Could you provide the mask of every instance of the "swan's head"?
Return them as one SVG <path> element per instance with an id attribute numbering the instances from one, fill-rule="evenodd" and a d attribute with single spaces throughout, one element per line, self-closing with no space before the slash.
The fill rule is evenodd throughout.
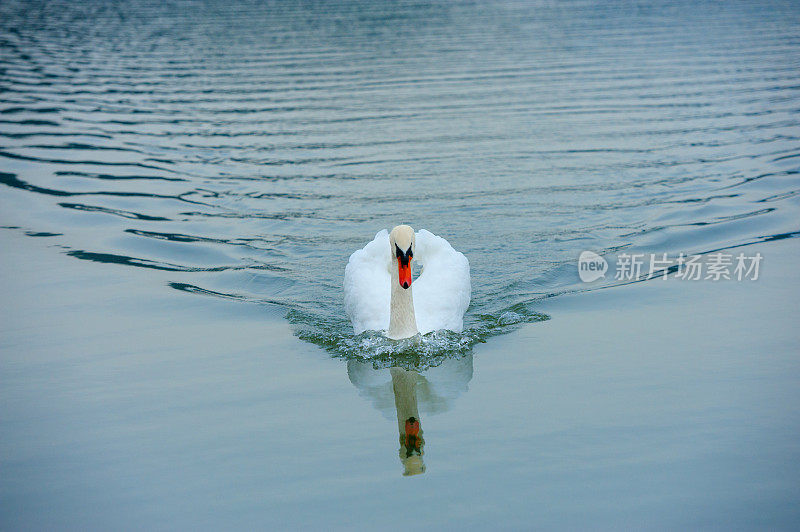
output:
<path id="1" fill-rule="evenodd" d="M 411 270 L 411 263 L 413 258 L 415 243 L 415 236 L 414 231 L 409 225 L 399 225 L 392 230 L 390 234 L 390 242 L 391 252 L 397 263 L 399 283 L 402 288 L 407 289 L 411 286 L 412 279 Z"/>

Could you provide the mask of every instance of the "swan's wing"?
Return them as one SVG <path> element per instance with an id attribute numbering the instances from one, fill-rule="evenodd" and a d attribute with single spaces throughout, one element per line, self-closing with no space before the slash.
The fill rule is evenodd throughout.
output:
<path id="1" fill-rule="evenodd" d="M 423 334 L 437 330 L 444 329 L 460 332 L 463 328 L 463 316 L 469 305 L 471 289 L 468 259 L 463 254 L 454 250 L 446 240 L 425 230 L 420 230 L 416 235 L 415 261 L 422 263 L 422 272 L 413 285 L 414 306 L 418 329 Z"/>
<path id="2" fill-rule="evenodd" d="M 385 330 L 389 328 L 390 312 L 390 285 L 391 281 L 389 268 L 391 261 L 388 231 L 382 230 L 376 235 L 374 240 L 352 254 L 346 267 L 344 276 L 345 310 L 353 325 L 355 334 L 359 334 L 366 330 Z"/>

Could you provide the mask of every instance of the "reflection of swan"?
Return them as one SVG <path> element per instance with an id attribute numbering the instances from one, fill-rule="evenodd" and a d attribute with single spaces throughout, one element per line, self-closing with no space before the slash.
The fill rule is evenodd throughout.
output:
<path id="1" fill-rule="evenodd" d="M 424 414 L 433 414 L 447 411 L 453 400 L 466 390 L 473 373 L 472 354 L 458 359 L 447 359 L 439 366 L 428 369 L 422 374 L 415 371 L 394 367 L 390 369 L 375 369 L 369 361 L 349 360 L 347 364 L 349 378 L 359 391 L 360 395 L 370 400 L 373 404 L 386 418 L 397 418 L 400 441 L 399 455 L 404 467 L 406 476 L 424 472 L 425 467 L 422 458 L 424 442 L 422 435 L 420 412 Z"/>
<path id="2" fill-rule="evenodd" d="M 454 400 L 467 390 L 473 373 L 473 356 L 471 353 L 463 357 L 446 359 L 440 365 L 426 370 L 419 375 L 416 391 L 420 412 L 427 415 L 439 414 L 449 410 Z M 396 415 L 390 370 L 386 368 L 376 369 L 370 361 L 348 360 L 347 369 L 349 380 L 358 390 L 360 395 L 366 399 L 387 419 L 393 419 Z"/>
<path id="3" fill-rule="evenodd" d="M 390 235 L 384 230 L 375 235 L 374 240 L 352 254 L 345 271 L 345 308 L 357 334 L 367 330 L 385 330 L 388 337 L 398 339 L 443 329 L 459 332 L 463 329 L 463 315 L 469 305 L 470 295 L 469 263 L 464 255 L 454 250 L 447 241 L 425 230 L 416 233 L 406 224 L 394 228 Z M 423 264 L 422 273 L 412 286 L 412 260 Z"/>

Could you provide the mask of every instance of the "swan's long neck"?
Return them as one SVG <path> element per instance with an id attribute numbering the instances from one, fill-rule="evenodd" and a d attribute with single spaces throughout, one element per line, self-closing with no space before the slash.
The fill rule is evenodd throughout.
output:
<path id="1" fill-rule="evenodd" d="M 415 336 L 418 332 L 414 309 L 412 291 L 413 285 L 405 289 L 399 284 L 399 274 L 397 264 L 392 268 L 391 291 L 390 324 L 387 336 L 392 339 L 400 339 Z"/>

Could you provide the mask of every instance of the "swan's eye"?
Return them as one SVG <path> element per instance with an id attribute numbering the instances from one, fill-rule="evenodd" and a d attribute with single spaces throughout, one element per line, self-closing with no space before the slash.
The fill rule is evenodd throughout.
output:
<path id="1" fill-rule="evenodd" d="M 396 258 L 401 261 L 402 265 L 407 266 L 413 255 L 410 247 L 407 252 L 403 252 L 396 243 L 395 245 L 396 251 Z"/>

